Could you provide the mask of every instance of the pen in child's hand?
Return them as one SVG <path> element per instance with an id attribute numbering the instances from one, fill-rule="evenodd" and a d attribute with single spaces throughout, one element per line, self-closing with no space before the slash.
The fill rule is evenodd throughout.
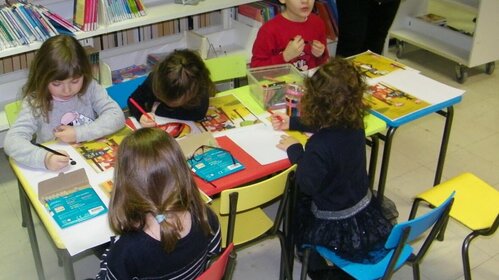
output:
<path id="1" fill-rule="evenodd" d="M 282 122 L 283 120 L 281 116 L 277 115 L 272 111 L 269 109 L 266 110 L 271 114 L 271 116 L 276 118 L 278 121 Z"/>
<path id="2" fill-rule="evenodd" d="M 59 152 L 48 147 L 38 143 L 35 144 L 35 145 L 48 151 L 54 154 L 66 157 L 70 157 L 66 155 Z M 72 160 L 74 159 L 69 158 L 70 160 L 70 164 L 72 165 L 76 165 L 76 161 Z"/>
<path id="3" fill-rule="evenodd" d="M 155 126 L 157 126 L 156 122 L 151 117 L 135 100 L 131 97 L 129 99 L 132 104 L 144 115 L 150 120 L 154 122 L 155 124 Z"/>

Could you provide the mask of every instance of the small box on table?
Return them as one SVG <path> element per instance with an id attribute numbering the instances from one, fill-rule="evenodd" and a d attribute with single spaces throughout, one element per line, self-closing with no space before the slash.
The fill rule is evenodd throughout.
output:
<path id="1" fill-rule="evenodd" d="M 252 96 L 261 107 L 267 109 L 281 109 L 286 107 L 286 103 L 285 99 L 286 91 L 289 85 L 296 85 L 303 86 L 303 75 L 291 64 L 281 64 L 279 65 L 268 66 L 262 67 L 252 68 L 248 70 L 248 81 Z"/>

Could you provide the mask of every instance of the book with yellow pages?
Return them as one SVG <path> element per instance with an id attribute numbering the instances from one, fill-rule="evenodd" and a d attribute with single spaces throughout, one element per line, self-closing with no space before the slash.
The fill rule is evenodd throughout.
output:
<path id="1" fill-rule="evenodd" d="M 210 98 L 208 111 L 205 118 L 198 122 L 197 124 L 201 131 L 215 132 L 219 132 L 230 129 L 259 123 L 262 121 L 244 105 L 234 95 L 230 94 L 231 95 L 219 96 Z"/>
<path id="2" fill-rule="evenodd" d="M 119 145 L 125 136 L 129 135 L 132 131 L 131 129 L 125 126 L 124 128 L 117 132 L 113 134 L 96 140 L 79 143 L 72 145 L 75 149 L 97 173 L 100 173 L 113 168 Z"/>
<path id="3" fill-rule="evenodd" d="M 383 76 L 395 71 L 400 70 L 405 70 L 409 67 L 403 64 L 383 56 L 375 53 L 371 51 L 368 51 L 352 56 L 347 59 L 359 67 L 364 75 L 370 78 L 374 78 Z"/>
<path id="4" fill-rule="evenodd" d="M 430 103 L 429 103 L 390 85 L 382 82 L 378 82 L 368 87 L 367 91 L 364 95 L 364 99 L 368 102 L 374 114 L 379 114 L 393 121 L 394 121 L 409 114 L 420 110 L 430 106 Z"/>

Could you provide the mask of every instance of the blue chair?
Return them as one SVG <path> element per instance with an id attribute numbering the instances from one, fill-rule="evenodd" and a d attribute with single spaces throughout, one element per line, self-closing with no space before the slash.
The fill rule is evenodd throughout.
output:
<path id="1" fill-rule="evenodd" d="M 394 272 L 398 270 L 403 264 L 408 263 L 413 267 L 413 275 L 414 279 L 420 279 L 419 265 L 423 257 L 447 220 L 454 198 L 453 192 L 441 205 L 418 217 L 399 224 L 395 225 L 392 230 L 386 241 L 384 250 L 388 250 L 388 252 L 379 262 L 370 264 L 355 263 L 342 258 L 327 248 L 320 246 L 305 245 L 304 259 L 302 264 L 301 279 L 306 279 L 308 262 L 309 255 L 312 249 L 316 250 L 321 256 L 356 279 L 390 279 Z M 409 243 L 418 238 L 430 228 L 432 228 L 430 233 L 426 238 L 419 251 L 415 254 Z"/>

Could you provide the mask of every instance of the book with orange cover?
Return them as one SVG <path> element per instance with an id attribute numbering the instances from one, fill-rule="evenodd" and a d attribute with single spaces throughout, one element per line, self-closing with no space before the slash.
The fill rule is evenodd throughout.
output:
<path id="1" fill-rule="evenodd" d="M 95 171 L 95 172 L 100 173 L 113 168 L 118 150 L 118 146 L 124 138 L 132 132 L 131 128 L 126 127 L 113 134 L 96 140 L 79 143 L 72 145 L 75 149 Z"/>

